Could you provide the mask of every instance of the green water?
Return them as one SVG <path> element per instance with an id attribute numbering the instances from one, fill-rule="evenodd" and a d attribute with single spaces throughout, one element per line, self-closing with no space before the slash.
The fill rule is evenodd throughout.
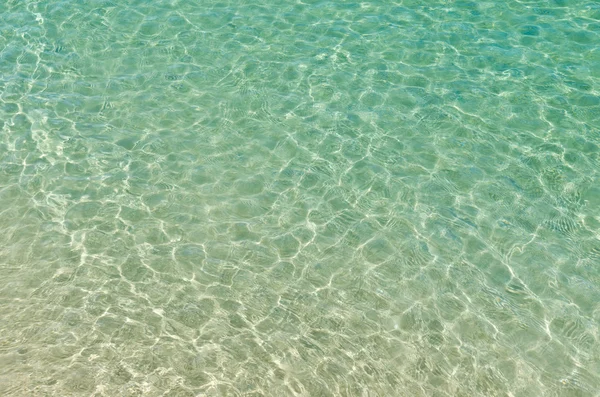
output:
<path id="1" fill-rule="evenodd" d="M 600 384 L 600 2 L 583 0 L 475 1 L 352 1 L 44 0 L 2 0 L 0 12 L 0 395 L 14 396 L 598 396 Z"/>

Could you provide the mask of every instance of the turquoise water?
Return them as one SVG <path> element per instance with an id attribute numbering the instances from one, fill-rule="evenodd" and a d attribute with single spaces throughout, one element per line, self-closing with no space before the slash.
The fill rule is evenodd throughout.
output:
<path id="1" fill-rule="evenodd" d="M 600 384 L 600 2 L 587 0 L 473 1 L 273 1 L 116 0 L 60 1 L 2 0 L 0 14 L 0 395 L 18 396 L 597 396 Z"/>

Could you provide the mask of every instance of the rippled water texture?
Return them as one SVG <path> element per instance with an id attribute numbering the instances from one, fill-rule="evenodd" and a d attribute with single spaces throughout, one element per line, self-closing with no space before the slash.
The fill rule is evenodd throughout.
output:
<path id="1" fill-rule="evenodd" d="M 2 0 L 0 7 L 0 386 L 4 396 L 596 396 L 600 386 L 600 2 L 587 0 L 473 1 L 280 1 L 112 0 L 60 1 Z"/>

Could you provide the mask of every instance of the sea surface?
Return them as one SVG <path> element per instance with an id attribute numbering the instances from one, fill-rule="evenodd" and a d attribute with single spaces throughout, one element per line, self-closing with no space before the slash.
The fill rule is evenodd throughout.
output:
<path id="1" fill-rule="evenodd" d="M 600 2 L 593 0 L 418 1 L 268 0 L 1 0 L 0 5 L 0 395 L 5 396 L 466 396 L 599 396 L 600 384 Z"/>

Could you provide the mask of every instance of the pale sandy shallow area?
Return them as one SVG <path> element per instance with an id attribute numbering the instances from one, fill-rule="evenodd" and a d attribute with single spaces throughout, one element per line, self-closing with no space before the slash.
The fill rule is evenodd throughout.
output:
<path id="1" fill-rule="evenodd" d="M 0 3 L 0 395 L 14 396 L 597 396 L 600 389 L 600 49 L 600 7 L 593 1 L 418 2 L 261 1 L 107 1 L 66 2 L 25 0 Z"/>

